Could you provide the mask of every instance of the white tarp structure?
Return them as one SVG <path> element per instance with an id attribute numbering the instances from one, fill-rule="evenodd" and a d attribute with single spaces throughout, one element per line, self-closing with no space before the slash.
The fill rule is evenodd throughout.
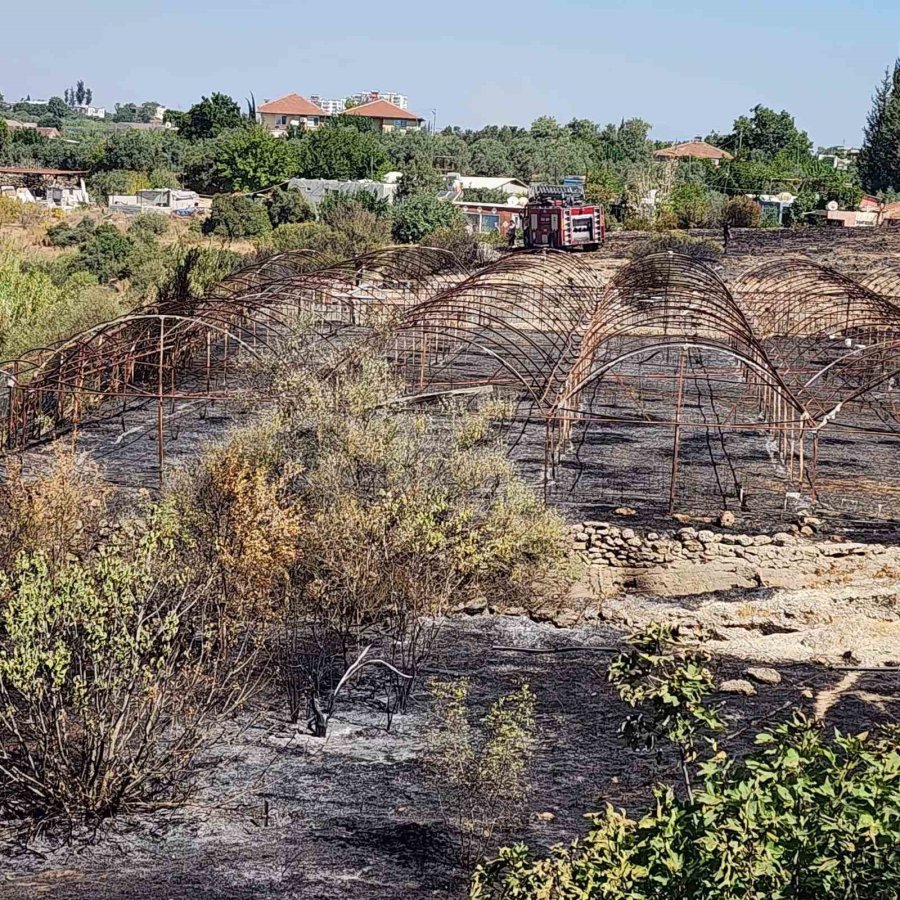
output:
<path id="1" fill-rule="evenodd" d="M 200 196 L 194 191 L 178 189 L 162 188 L 164 189 L 147 189 L 138 191 L 133 195 L 110 195 L 108 201 L 109 207 L 133 210 L 150 210 L 164 213 L 192 211 L 200 208 Z"/>

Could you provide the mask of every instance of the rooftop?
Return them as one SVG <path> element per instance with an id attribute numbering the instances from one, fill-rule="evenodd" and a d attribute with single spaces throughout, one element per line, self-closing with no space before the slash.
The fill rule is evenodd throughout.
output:
<path id="1" fill-rule="evenodd" d="M 296 93 L 292 93 L 283 97 L 265 102 L 257 108 L 257 112 L 278 115 L 315 116 L 327 116 L 326 112 L 306 98 Z"/>
<path id="2" fill-rule="evenodd" d="M 678 144 L 655 151 L 654 157 L 660 159 L 694 158 L 718 160 L 730 160 L 734 157 L 727 151 L 717 148 L 704 141 L 692 141 Z"/>
<path id="3" fill-rule="evenodd" d="M 0 166 L 0 175 L 4 174 L 11 175 L 30 175 L 53 176 L 83 176 L 88 174 L 87 170 L 70 170 L 47 168 L 24 166 Z"/>
<path id="4" fill-rule="evenodd" d="M 344 110 L 344 115 L 349 115 L 373 118 L 396 119 L 401 119 L 415 121 L 424 121 L 421 117 L 390 102 L 382 99 L 374 101 Z"/>

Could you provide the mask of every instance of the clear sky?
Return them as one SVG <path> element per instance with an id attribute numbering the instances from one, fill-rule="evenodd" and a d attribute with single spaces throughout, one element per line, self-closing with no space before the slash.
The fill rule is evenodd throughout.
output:
<path id="1" fill-rule="evenodd" d="M 603 122 L 638 116 L 652 122 L 657 139 L 680 139 L 728 128 L 735 117 L 758 103 L 790 111 L 817 144 L 858 143 L 874 86 L 899 51 L 900 3 L 895 0 L 679 0 L 521 0 L 517 3 L 411 0 L 318 0 L 314 3 L 277 0 L 0 0 L 0 92 L 9 100 L 58 94 L 80 77 L 93 89 L 96 104 L 150 100 L 181 108 L 218 89 L 241 101 L 252 91 L 259 102 L 291 92 L 337 97 L 365 89 L 395 90 L 409 95 L 411 109 L 427 119 L 436 108 L 438 129 L 451 123 L 473 128 L 488 123 L 529 124 L 537 115 L 550 114 L 563 122 L 577 116 Z"/>

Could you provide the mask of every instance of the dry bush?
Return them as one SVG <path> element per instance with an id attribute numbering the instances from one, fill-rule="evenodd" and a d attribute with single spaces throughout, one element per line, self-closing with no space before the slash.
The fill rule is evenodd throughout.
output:
<path id="1" fill-rule="evenodd" d="M 535 739 L 534 696 L 526 683 L 514 692 L 500 697 L 476 727 L 472 722 L 468 706 L 469 682 L 462 679 L 454 682 L 431 681 L 431 691 L 435 704 L 434 720 L 426 733 L 426 758 L 431 784 L 438 797 L 445 822 L 455 830 L 461 858 L 467 862 L 484 855 L 495 835 L 522 821 L 528 794 L 528 771 L 532 758 Z"/>
<path id="2" fill-rule="evenodd" d="M 49 468 L 40 476 L 30 479 L 25 478 L 20 460 L 10 458 L 6 463 L 6 477 L 0 484 L 0 570 L 9 570 L 18 554 L 40 551 L 49 566 L 55 569 L 68 559 L 80 559 L 96 547 L 102 536 L 108 512 L 109 487 L 103 480 L 97 466 L 79 458 L 73 450 L 60 444 L 55 447 Z"/>
<path id="3" fill-rule="evenodd" d="M 726 202 L 722 210 L 721 217 L 721 222 L 732 227 L 749 228 L 759 227 L 762 216 L 761 206 L 754 200 L 749 197 L 741 195 L 733 197 Z"/>
<path id="4" fill-rule="evenodd" d="M 299 512 L 285 495 L 285 480 L 274 445 L 274 430 L 270 427 L 246 429 L 234 437 L 230 443 L 209 453 L 197 472 L 182 481 L 171 498 L 179 509 L 203 568 L 211 572 L 221 593 L 224 614 L 231 620 L 246 622 L 271 621 L 279 610 L 297 554 L 300 531 Z"/>
<path id="5" fill-rule="evenodd" d="M 305 701 L 307 721 L 314 733 L 324 734 L 339 688 L 348 687 L 347 670 L 377 665 L 388 674 L 386 705 L 388 714 L 404 710 L 416 676 L 431 652 L 442 618 L 452 605 L 475 591 L 501 597 L 530 589 L 565 558 L 565 526 L 516 476 L 499 443 L 494 409 L 473 414 L 449 404 L 437 415 L 425 416 L 397 402 L 404 390 L 381 359 L 363 355 L 328 381 L 295 376 L 289 392 L 291 412 L 285 426 L 285 451 L 294 464 L 290 489 L 303 515 L 286 626 L 282 671 L 287 686 L 291 717 L 297 719 Z"/>
<path id="6" fill-rule="evenodd" d="M 59 831 L 71 835 L 78 826 L 94 827 L 115 813 L 182 802 L 190 789 L 190 766 L 198 751 L 215 736 L 210 726 L 244 699 L 252 654 L 239 642 L 230 641 L 214 615 L 207 583 L 190 576 L 176 550 L 178 536 L 162 511 L 149 521 L 135 523 L 88 562 L 71 561 L 54 570 L 41 552 L 20 556 L 13 571 L 0 579 L 3 606 L 0 635 L 0 808 L 4 816 L 42 831 Z"/>

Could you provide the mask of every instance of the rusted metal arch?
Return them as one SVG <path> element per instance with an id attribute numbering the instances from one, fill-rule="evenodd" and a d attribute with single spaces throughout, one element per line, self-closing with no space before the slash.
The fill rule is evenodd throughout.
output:
<path id="1" fill-rule="evenodd" d="M 760 340 L 774 337 L 820 335 L 848 329 L 892 330 L 900 319 L 900 309 L 884 297 L 834 269 L 805 260 L 768 261 L 742 274 L 734 283 L 732 292 Z"/>
<path id="2" fill-rule="evenodd" d="M 370 309 L 388 313 L 395 306 L 407 306 L 419 301 L 445 283 L 454 283 L 469 275 L 469 270 L 450 253 L 440 249 L 404 245 L 370 252 L 345 261 L 322 264 L 322 257 L 311 258 L 308 251 L 294 251 L 270 258 L 241 272 L 238 281 L 245 289 L 236 292 L 233 278 L 224 293 L 224 302 L 238 302 L 248 310 L 281 309 L 283 318 L 316 317 L 326 326 L 357 325 Z"/>
<path id="3" fill-rule="evenodd" d="M 876 269 L 865 272 L 857 279 L 860 285 L 886 299 L 896 305 L 900 305 L 900 263 L 892 260 L 885 260 L 880 263 Z"/>
<path id="4" fill-rule="evenodd" d="M 555 265 L 547 271 L 546 254 L 513 254 L 402 313 L 392 329 L 393 342 L 392 355 L 405 370 L 418 370 L 420 388 L 426 371 L 437 369 L 452 379 L 454 359 L 459 369 L 464 368 L 458 361 L 463 351 L 476 352 L 479 347 L 525 386 L 532 399 L 542 403 L 554 378 L 559 378 L 560 367 L 579 339 L 580 332 L 598 300 L 602 284 L 596 274 L 566 259 L 552 259 Z M 483 383 L 493 383 L 499 376 L 499 369 L 482 373 Z M 573 275 L 587 275 L 578 283 Z M 471 381 L 473 372 L 465 375 Z"/>
<path id="5" fill-rule="evenodd" d="M 835 270 L 802 260 L 783 263 L 767 263 L 744 274 L 735 285 L 736 296 L 786 381 L 814 418 L 822 424 L 833 418 L 850 397 L 865 398 L 868 383 L 881 380 L 882 373 L 900 368 L 900 359 L 892 361 L 900 338 L 900 309 L 887 299 Z M 873 347 L 881 348 L 878 353 L 866 350 Z"/>
<path id="6" fill-rule="evenodd" d="M 752 326 L 720 277 L 703 263 L 679 254 L 660 253 L 635 261 L 615 276 L 596 308 L 577 357 L 556 404 L 568 408 L 576 406 L 577 385 L 584 382 L 598 354 L 610 353 L 614 356 L 622 351 L 620 345 L 632 347 L 661 338 L 693 340 L 708 347 L 731 351 L 739 358 L 754 360 L 752 370 L 767 373 L 767 380 L 786 398 L 791 393 L 755 335 Z M 792 396 L 791 405 L 798 405 Z"/>
<path id="7" fill-rule="evenodd" d="M 198 333 L 205 333 L 207 349 L 214 343 L 227 343 L 260 359 L 261 353 L 238 333 L 223 324 L 164 313 L 136 313 L 96 326 L 50 350 L 25 381 L 19 380 L 19 366 L 6 364 L 4 370 L 11 373 L 3 411 L 4 445 L 22 450 L 31 442 L 80 424 L 84 411 L 107 399 L 130 400 L 156 399 L 160 405 L 159 430 L 162 435 L 162 402 L 183 395 L 174 382 L 177 364 L 194 351 Z M 207 370 L 207 386 L 199 393 L 213 400 Z M 206 363 L 208 371 L 212 360 L 208 352 Z"/>

